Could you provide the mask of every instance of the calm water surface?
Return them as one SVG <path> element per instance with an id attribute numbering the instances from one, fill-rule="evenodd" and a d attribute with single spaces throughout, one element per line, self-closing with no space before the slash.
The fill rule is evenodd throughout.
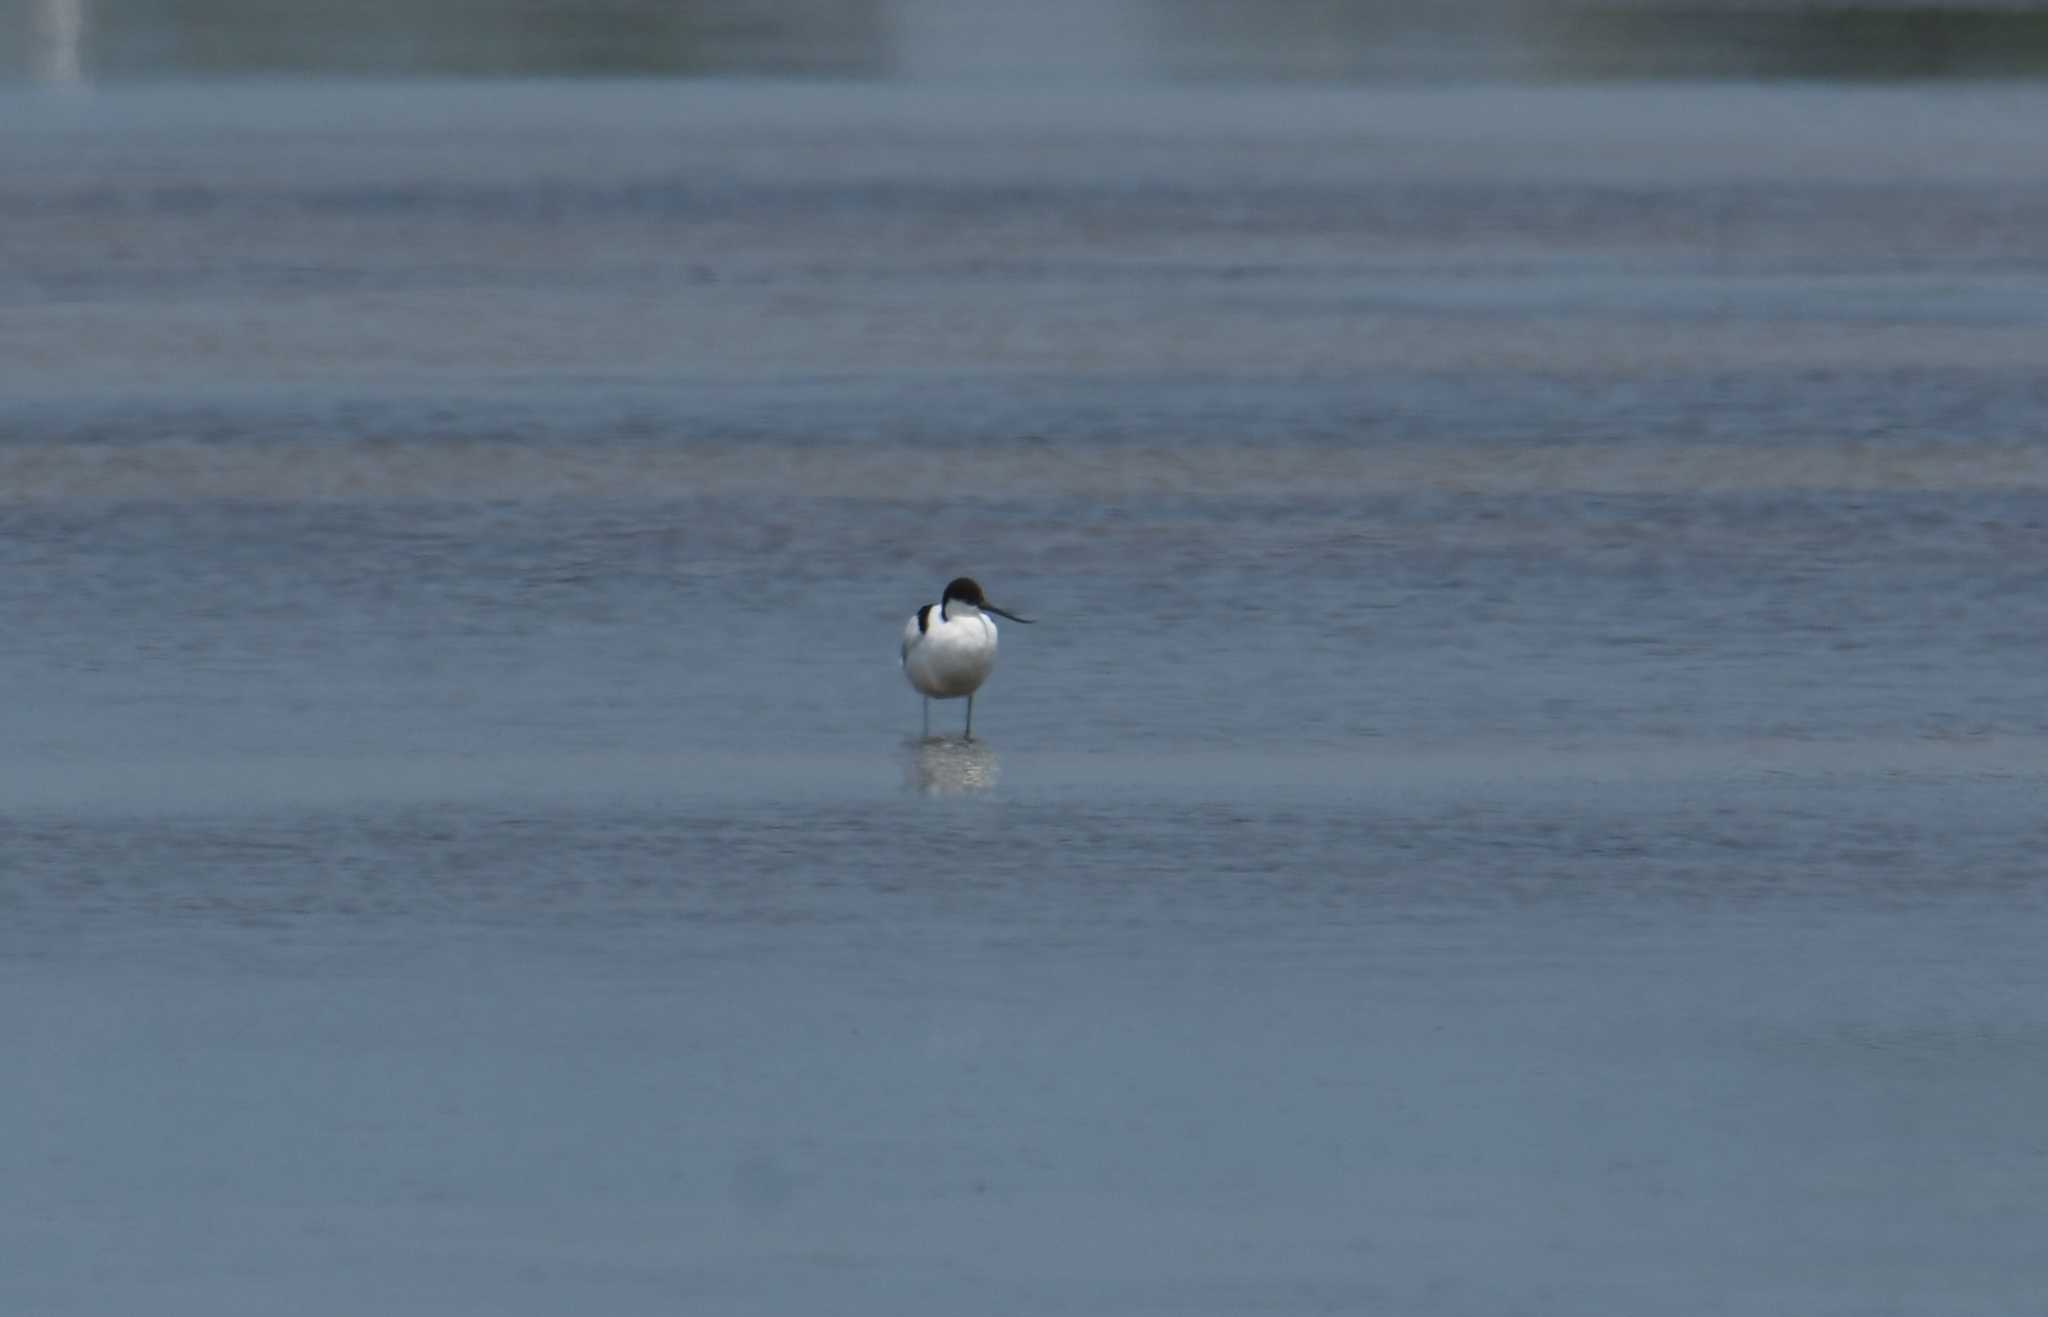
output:
<path id="1" fill-rule="evenodd" d="M 2048 361 L 2048 93 L 2016 86 L 1045 92 L 816 84 L 208 84 L 0 97 L 0 667 L 12 714 L 1 761 L 0 1032 L 16 1069 L 0 1091 L 0 1306 L 25 1312 L 1239 1312 L 2007 1314 L 2048 1310 L 2044 787 Z M 924 744 L 894 656 L 901 619 L 960 571 L 1027 615 L 976 711 L 980 745 Z"/>

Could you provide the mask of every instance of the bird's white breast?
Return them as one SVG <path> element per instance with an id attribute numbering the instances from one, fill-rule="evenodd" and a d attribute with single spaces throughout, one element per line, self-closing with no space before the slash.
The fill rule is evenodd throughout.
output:
<path id="1" fill-rule="evenodd" d="M 951 618 L 942 616 L 943 610 L 935 605 L 926 616 L 924 628 L 920 631 L 918 618 L 913 615 L 906 627 L 902 660 L 906 676 L 913 688 L 932 698 L 960 698 L 975 692 L 994 668 L 999 637 L 995 623 L 978 610 L 953 605 Z"/>

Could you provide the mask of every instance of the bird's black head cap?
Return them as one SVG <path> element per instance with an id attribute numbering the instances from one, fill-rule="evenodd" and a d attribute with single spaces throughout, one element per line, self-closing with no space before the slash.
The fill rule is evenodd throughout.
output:
<path id="1" fill-rule="evenodd" d="M 941 601 L 942 605 L 955 600 L 970 604 L 978 608 L 985 607 L 987 602 L 979 584 L 971 578 L 959 577 L 951 581 L 945 588 Z"/>

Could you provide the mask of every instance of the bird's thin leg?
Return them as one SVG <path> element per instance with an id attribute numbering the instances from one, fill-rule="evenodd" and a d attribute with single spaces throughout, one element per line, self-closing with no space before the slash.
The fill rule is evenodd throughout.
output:
<path id="1" fill-rule="evenodd" d="M 974 697 L 971 693 L 968 698 L 966 717 L 966 725 L 963 737 L 965 741 L 972 741 L 972 714 Z"/>
<path id="2" fill-rule="evenodd" d="M 928 697 L 923 700 L 923 727 L 922 738 L 928 740 L 930 735 L 929 728 L 929 699 Z"/>

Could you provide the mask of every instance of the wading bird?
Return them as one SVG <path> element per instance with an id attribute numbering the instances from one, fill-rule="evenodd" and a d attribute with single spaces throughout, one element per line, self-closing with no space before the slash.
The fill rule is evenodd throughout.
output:
<path id="1" fill-rule="evenodd" d="M 929 738 L 929 700 L 966 697 L 968 704 L 963 740 L 972 740 L 973 695 L 993 670 L 997 654 L 998 629 L 989 612 L 1028 625 L 1031 621 L 990 604 L 975 580 L 960 576 L 946 586 L 939 604 L 925 604 L 909 619 L 903 632 L 901 662 L 908 682 L 924 696 L 924 735 Z"/>

